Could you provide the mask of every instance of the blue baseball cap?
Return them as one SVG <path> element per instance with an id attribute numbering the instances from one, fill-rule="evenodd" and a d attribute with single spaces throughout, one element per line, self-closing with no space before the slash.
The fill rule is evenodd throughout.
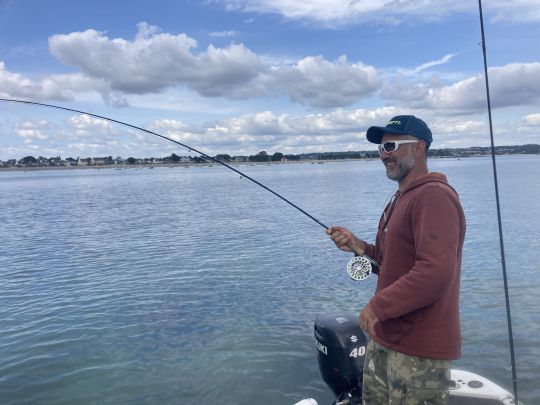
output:
<path id="1" fill-rule="evenodd" d="M 367 130 L 366 135 L 367 140 L 372 143 L 380 144 L 384 134 L 409 135 L 424 141 L 426 144 L 426 149 L 429 148 L 432 142 L 432 133 L 424 121 L 412 115 L 400 115 L 392 118 L 385 127 L 372 126 Z"/>

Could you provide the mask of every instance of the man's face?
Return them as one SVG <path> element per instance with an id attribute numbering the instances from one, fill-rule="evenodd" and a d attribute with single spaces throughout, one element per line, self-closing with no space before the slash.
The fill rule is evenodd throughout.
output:
<path id="1" fill-rule="evenodd" d="M 386 170 L 386 174 L 388 178 L 399 182 L 407 176 L 415 165 L 415 159 L 413 155 L 412 150 L 414 143 L 409 144 L 403 144 L 399 145 L 398 149 L 391 153 L 389 153 L 382 151 L 380 155 L 381 160 L 385 166 Z M 408 136 L 399 136 L 390 134 L 386 134 L 382 137 L 381 144 L 389 141 L 402 140 L 408 139 L 415 140 L 415 138 Z"/>

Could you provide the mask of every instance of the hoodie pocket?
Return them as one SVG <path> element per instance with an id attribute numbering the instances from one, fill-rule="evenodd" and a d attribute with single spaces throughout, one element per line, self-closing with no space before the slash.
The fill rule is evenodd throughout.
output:
<path id="1" fill-rule="evenodd" d="M 415 325 L 418 325 L 424 318 L 424 314 L 422 310 L 418 310 L 397 318 L 390 319 L 377 323 L 375 327 L 375 332 L 378 337 L 387 342 L 392 344 L 396 344 L 411 333 Z"/>
<path id="2" fill-rule="evenodd" d="M 386 342 L 394 344 L 399 343 L 410 331 L 413 325 L 411 321 L 401 317 L 397 318 L 391 319 L 377 323 L 375 327 L 375 334 Z"/>

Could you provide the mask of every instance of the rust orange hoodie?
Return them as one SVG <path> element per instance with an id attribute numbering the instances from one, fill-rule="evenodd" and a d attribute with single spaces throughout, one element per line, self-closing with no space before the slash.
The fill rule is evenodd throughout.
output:
<path id="1" fill-rule="evenodd" d="M 367 245 L 366 253 L 380 262 L 376 292 L 370 303 L 379 321 L 375 326 L 374 340 L 386 347 L 402 353 L 423 357 L 452 360 L 461 357 L 461 340 L 459 314 L 459 295 L 462 249 L 465 233 L 465 219 L 457 193 L 448 183 L 444 175 L 437 173 L 429 173 L 401 192 L 397 192 L 393 201 L 388 204 L 380 221 L 375 245 Z"/>

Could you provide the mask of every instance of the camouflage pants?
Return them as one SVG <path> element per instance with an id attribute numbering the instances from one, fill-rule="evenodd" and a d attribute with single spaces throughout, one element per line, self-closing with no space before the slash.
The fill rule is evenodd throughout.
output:
<path id="1" fill-rule="evenodd" d="M 368 344 L 366 352 L 363 374 L 363 387 L 362 391 L 363 405 L 443 405 L 448 403 L 450 376 L 450 361 L 431 359 L 406 355 L 386 348 L 378 344 L 371 339 Z"/>

